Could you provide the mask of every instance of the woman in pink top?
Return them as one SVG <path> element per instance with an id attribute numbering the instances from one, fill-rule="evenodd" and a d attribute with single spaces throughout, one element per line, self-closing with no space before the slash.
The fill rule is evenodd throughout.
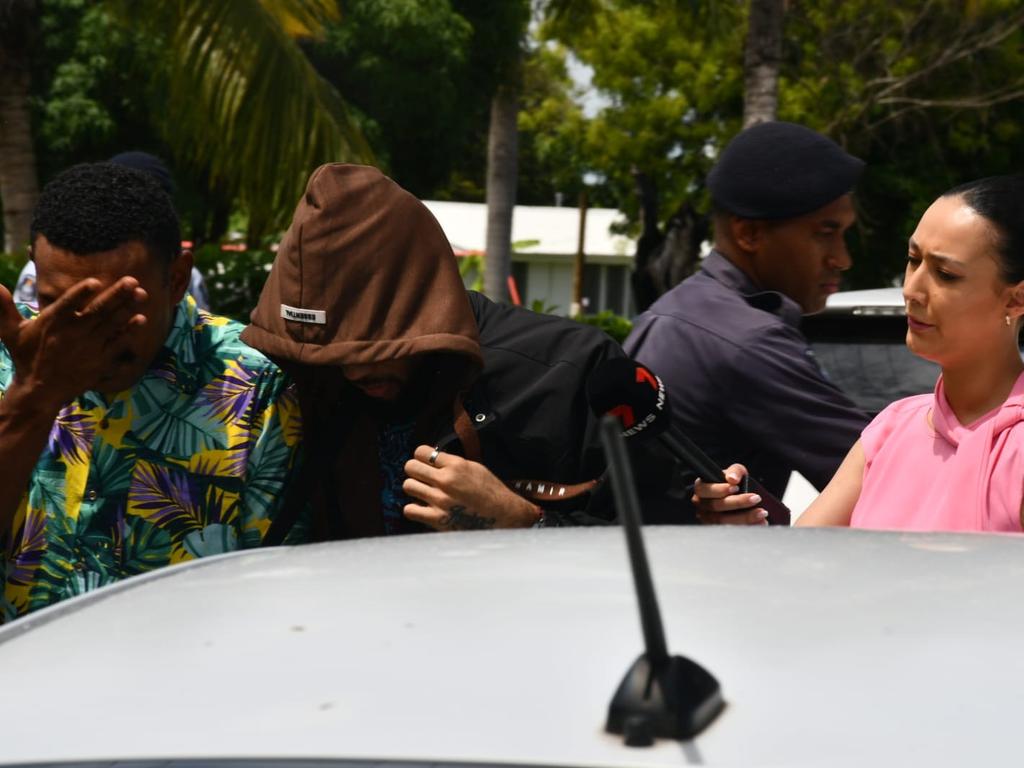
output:
<path id="1" fill-rule="evenodd" d="M 1021 531 L 1024 518 L 1024 374 L 1018 341 L 1024 314 L 1024 175 L 977 180 L 947 192 L 928 208 L 911 237 L 903 293 L 906 301 L 909 349 L 943 368 L 933 394 L 900 399 L 881 412 L 863 432 L 826 488 L 800 518 L 797 525 L 829 525 L 908 530 Z M 732 514 L 760 502 L 724 484 L 697 484 L 701 509 L 717 516 L 756 519 L 750 514 Z M 746 470 L 735 464 L 725 472 L 736 483 Z"/>

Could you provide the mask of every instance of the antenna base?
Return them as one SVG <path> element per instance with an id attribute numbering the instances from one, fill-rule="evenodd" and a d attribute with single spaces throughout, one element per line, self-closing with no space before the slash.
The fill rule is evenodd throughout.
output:
<path id="1" fill-rule="evenodd" d="M 681 656 L 671 656 L 656 668 L 652 667 L 646 654 L 642 654 L 634 663 L 622 681 L 610 704 L 605 730 L 610 733 L 625 734 L 628 746 L 647 746 L 653 743 L 655 737 L 678 739 L 687 739 L 697 734 L 712 722 L 725 706 L 717 679 L 696 662 Z"/>

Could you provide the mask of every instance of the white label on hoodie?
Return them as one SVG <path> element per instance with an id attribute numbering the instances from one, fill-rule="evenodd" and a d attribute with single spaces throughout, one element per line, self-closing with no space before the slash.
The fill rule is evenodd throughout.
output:
<path id="1" fill-rule="evenodd" d="M 300 308 L 296 308 L 282 304 L 281 307 L 281 315 L 284 319 L 298 322 L 316 324 L 326 324 L 326 312 L 322 310 L 317 310 Z"/>

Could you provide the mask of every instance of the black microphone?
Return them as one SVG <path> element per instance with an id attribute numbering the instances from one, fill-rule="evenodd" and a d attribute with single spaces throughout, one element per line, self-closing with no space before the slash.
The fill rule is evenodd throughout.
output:
<path id="1" fill-rule="evenodd" d="M 682 432 L 672 427 L 670 408 L 664 383 L 650 369 L 628 358 L 619 358 L 606 361 L 596 369 L 587 381 L 587 396 L 594 413 L 600 417 L 606 414 L 616 417 L 621 424 L 623 437 L 643 440 L 656 438 L 673 457 L 696 472 L 701 480 L 708 483 L 727 482 L 723 470 Z M 773 525 L 790 525 L 790 510 L 748 474 L 743 479 L 740 489 L 741 493 L 757 493 L 763 499 L 759 506 L 768 512 L 768 522 Z"/>

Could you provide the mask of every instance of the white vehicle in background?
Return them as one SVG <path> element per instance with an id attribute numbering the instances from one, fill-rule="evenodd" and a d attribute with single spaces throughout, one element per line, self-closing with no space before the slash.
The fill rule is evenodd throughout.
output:
<path id="1" fill-rule="evenodd" d="M 693 528 L 645 528 L 670 651 L 697 661 L 718 679 L 726 707 L 695 738 L 634 749 L 604 729 L 610 699 L 643 644 L 622 533 L 616 528 L 545 529 L 407 536 L 235 553 L 174 566 L 66 601 L 0 628 L 1 718 L 0 765 L 75 768 L 407 768 L 431 766 L 581 766 L 611 768 L 658 766 L 1020 766 L 1024 760 L 1017 709 L 1024 690 L 1024 615 L 1019 606 L 1024 573 L 1024 538 L 992 535 L 909 535 L 842 530 Z"/>
<path id="2" fill-rule="evenodd" d="M 905 345 L 907 329 L 904 300 L 901 287 L 889 287 L 876 289 L 845 291 L 830 295 L 823 312 L 803 318 L 802 329 L 818 362 L 829 378 L 864 410 L 874 416 L 894 400 L 933 391 L 940 367 L 915 355 Z M 818 491 L 799 473 L 793 473 L 782 500 L 792 511 L 795 520 L 817 496 Z"/>
<path id="3" fill-rule="evenodd" d="M 828 376 L 860 406 L 874 415 L 895 400 L 912 395 L 932 392 L 940 369 L 937 365 L 916 356 L 906 346 L 907 327 L 904 301 L 900 287 L 840 292 L 830 296 L 824 311 L 804 318 L 802 328 L 818 361 Z"/>

